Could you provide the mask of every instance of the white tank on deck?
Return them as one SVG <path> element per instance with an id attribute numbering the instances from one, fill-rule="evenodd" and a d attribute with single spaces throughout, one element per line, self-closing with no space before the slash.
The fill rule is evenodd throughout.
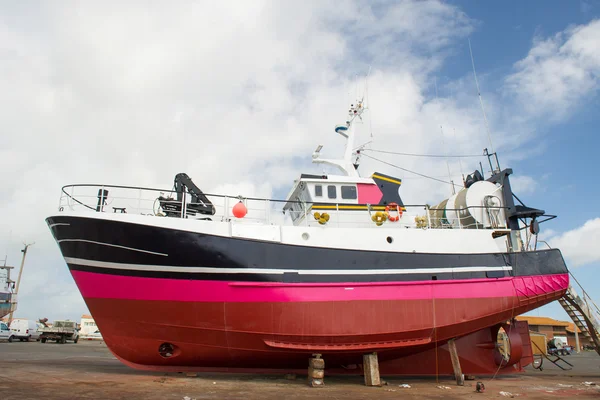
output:
<path id="1" fill-rule="evenodd" d="M 474 183 L 468 188 L 464 188 L 454 195 L 431 208 L 430 212 L 431 224 L 434 227 L 445 228 L 501 228 L 506 227 L 505 215 L 503 206 L 501 187 L 488 181 L 479 181 Z"/>

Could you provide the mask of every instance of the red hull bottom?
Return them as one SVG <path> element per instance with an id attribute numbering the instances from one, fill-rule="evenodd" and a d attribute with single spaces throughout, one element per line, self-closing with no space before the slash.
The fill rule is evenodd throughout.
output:
<path id="1" fill-rule="evenodd" d="M 517 326 L 514 331 L 508 330 L 510 337 L 510 351 L 519 355 L 508 360 L 503 360 L 494 348 L 499 325 L 481 330 L 456 340 L 457 349 L 463 374 L 478 375 L 489 375 L 519 373 L 534 360 L 531 348 L 527 322 L 516 321 Z M 417 353 L 385 361 L 379 363 L 380 374 L 386 376 L 416 376 L 453 375 L 453 368 L 447 344 L 440 345 L 427 349 L 416 349 Z M 306 368 L 280 367 L 282 368 L 217 367 L 172 366 L 158 365 L 145 365 L 132 363 L 115 354 L 120 361 L 131 368 L 149 371 L 176 372 L 212 372 L 235 373 L 269 373 L 273 374 L 288 373 L 294 373 L 303 374 L 307 372 Z M 338 365 L 330 367 L 332 360 L 329 356 L 325 356 L 327 375 L 357 375 L 363 373 L 362 360 L 357 364 Z M 304 355 L 301 359 L 306 363 L 310 355 Z"/>
<path id="2" fill-rule="evenodd" d="M 509 367 L 499 368 L 496 341 L 499 324 L 517 315 L 559 298 L 563 291 L 524 297 L 383 301 L 257 303 L 185 302 L 86 298 L 86 302 L 96 321 L 110 350 L 125 364 L 138 369 L 169 371 L 283 372 L 306 369 L 308 357 L 313 353 L 322 353 L 327 365 L 327 373 L 361 373 L 362 354 L 378 351 L 381 373 L 385 375 L 452 375 L 452 367 L 445 343 L 449 339 L 458 337 L 457 346 L 464 374 L 492 374 L 518 371 L 530 361 L 530 351 L 523 352 L 522 343 L 529 343 L 527 328 L 510 329 L 512 359 Z M 172 343 L 175 349 L 168 358 L 161 356 L 158 350 L 162 343 Z"/>

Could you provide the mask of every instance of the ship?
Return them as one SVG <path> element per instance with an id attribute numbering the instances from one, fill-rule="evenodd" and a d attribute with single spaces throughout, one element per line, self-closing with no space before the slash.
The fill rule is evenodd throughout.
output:
<path id="1" fill-rule="evenodd" d="M 15 283 L 10 277 L 10 273 L 13 267 L 6 265 L 6 258 L 4 261 L 4 265 L 0 265 L 0 319 L 4 318 L 4 317 L 12 312 L 16 309 L 16 295 L 14 292 L 13 294 Z"/>
<path id="2" fill-rule="evenodd" d="M 454 341 L 464 374 L 496 374 L 517 372 L 533 361 L 527 325 L 514 317 L 561 298 L 569 286 L 568 270 L 559 248 L 538 249 L 537 240 L 540 223 L 555 217 L 521 203 L 511 190 L 511 169 L 494 168 L 488 178 L 479 170 L 467 176 L 459 190 L 435 206 L 404 204 L 400 195 L 401 179 L 378 171 L 367 177 L 360 177 L 358 159 L 361 150 L 354 149 L 355 127 L 367 107 L 361 100 L 351 106 L 345 122 L 334 129 L 346 141 L 343 156 L 338 159 L 323 158 L 320 144 L 312 155 L 312 162 L 336 169 L 337 174 L 299 174 L 286 199 L 280 200 L 204 193 L 185 172 L 176 175 L 172 189 L 92 184 L 64 185 L 58 211 L 46 220 L 74 280 L 109 349 L 120 361 L 133 368 L 160 371 L 274 372 L 306 370 L 307 359 L 318 353 L 325 361 L 328 374 L 361 374 L 363 355 L 377 353 L 381 375 L 440 375 L 453 373 L 448 343 Z"/>

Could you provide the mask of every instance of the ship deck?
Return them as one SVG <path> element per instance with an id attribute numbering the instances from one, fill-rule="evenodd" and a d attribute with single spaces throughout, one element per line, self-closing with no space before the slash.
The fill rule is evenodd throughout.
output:
<path id="1" fill-rule="evenodd" d="M 482 399 L 503 397 L 498 392 L 507 392 L 532 399 L 546 399 L 553 396 L 577 396 L 581 398 L 599 398 L 599 386 L 586 386 L 583 382 L 599 382 L 598 355 L 594 352 L 584 352 L 566 357 L 575 367 L 569 371 L 563 371 L 545 362 L 542 372 L 528 367 L 524 373 L 499 377 L 479 377 L 474 381 L 466 381 L 465 386 L 459 388 L 449 376 L 425 378 L 384 378 L 388 384 L 382 387 L 365 387 L 360 376 L 326 376 L 324 388 L 311 388 L 307 386 L 305 375 L 297 374 L 296 379 L 290 380 L 283 375 L 227 374 L 200 374 L 196 377 L 188 377 L 182 374 L 137 371 L 127 367 L 115 359 L 103 343 L 94 341 L 83 341 L 76 344 L 42 344 L 38 342 L 20 343 L 0 342 L 0 393 L 3 400 L 15 400 L 41 398 L 48 400 L 68 398 L 145 399 L 215 399 L 315 399 L 330 398 L 361 399 L 428 398 L 461 399 L 475 394 L 475 383 L 482 380 L 486 387 L 485 393 L 477 394 L 477 398 Z M 398 385 L 408 383 L 411 388 L 403 389 Z M 439 384 L 451 389 L 439 389 Z"/>

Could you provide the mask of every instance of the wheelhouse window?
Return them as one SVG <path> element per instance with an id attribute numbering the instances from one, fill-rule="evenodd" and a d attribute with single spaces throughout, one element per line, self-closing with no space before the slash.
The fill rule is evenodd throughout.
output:
<path id="1" fill-rule="evenodd" d="M 315 185 L 315 197 L 321 197 L 323 196 L 322 189 L 322 185 Z"/>
<path id="2" fill-rule="evenodd" d="M 327 187 L 328 191 L 328 198 L 331 199 L 337 199 L 336 186 L 332 185 L 330 185 Z"/>
<path id="3" fill-rule="evenodd" d="M 357 190 L 355 186 L 341 186 L 341 193 L 342 199 L 357 199 Z"/>

